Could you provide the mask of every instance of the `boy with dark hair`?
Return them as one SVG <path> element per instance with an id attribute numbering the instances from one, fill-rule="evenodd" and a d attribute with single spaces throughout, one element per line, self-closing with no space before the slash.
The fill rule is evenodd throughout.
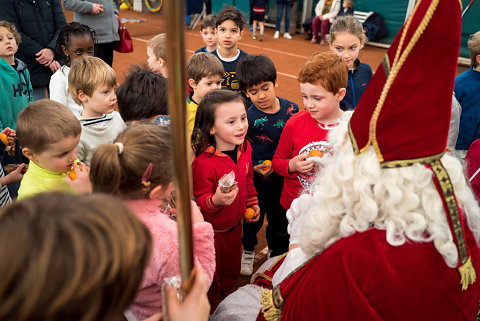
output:
<path id="1" fill-rule="evenodd" d="M 224 71 L 223 65 L 212 53 L 201 52 L 195 54 L 190 57 L 187 63 L 187 68 L 188 84 L 194 90 L 187 99 L 187 129 L 188 127 L 187 137 L 190 138 L 192 134 L 198 105 L 203 99 L 205 95 L 213 90 L 221 88 L 222 78 Z"/>
<path id="2" fill-rule="evenodd" d="M 231 6 L 227 6 L 219 12 L 218 11 L 215 31 L 218 39 L 218 48 L 212 52 L 222 63 L 225 70 L 222 84 L 222 88 L 232 90 L 237 92 L 241 92 L 236 76 L 236 67 L 239 61 L 245 57 L 247 53 L 240 49 L 238 49 L 238 43 L 241 39 L 243 35 L 243 29 L 246 23 L 246 20 L 243 14 L 235 7 Z"/>
<path id="3" fill-rule="evenodd" d="M 218 46 L 217 37 L 215 33 L 216 21 L 216 16 L 211 14 L 205 17 L 202 21 L 200 33 L 204 42 L 207 45 L 194 52 L 196 53 L 203 52 L 207 52 L 212 53 Z"/>
<path id="4" fill-rule="evenodd" d="M 265 214 L 267 214 L 268 225 L 266 233 L 267 241 L 271 256 L 276 256 L 288 251 L 289 239 L 287 228 L 288 222 L 285 215 L 285 211 L 279 203 L 283 185 L 283 177 L 274 172 L 271 166 L 271 161 L 278 145 L 285 124 L 293 114 L 299 111 L 298 106 L 294 103 L 276 96 L 275 87 L 278 86 L 276 69 L 271 59 L 264 55 L 249 55 L 239 62 L 237 69 L 237 77 L 240 87 L 253 103 L 247 113 L 249 125 L 247 136 L 250 140 L 252 148 L 252 161 L 254 173 L 253 181 L 258 194 L 258 198 L 261 211 L 259 221 L 251 223 L 244 223 L 243 236 L 242 242 L 244 247 L 241 270 L 241 275 L 251 275 L 253 271 L 254 251 L 257 240 L 256 235 L 262 226 Z"/>
<path id="5" fill-rule="evenodd" d="M 470 51 L 471 62 L 470 69 L 456 77 L 454 90 L 455 96 L 462 108 L 460 119 L 460 124 L 458 137 L 456 145 L 456 155 L 462 158 L 466 156 L 467 151 L 473 141 L 480 137 L 480 91 L 478 90 L 480 87 L 480 30 L 469 37 L 468 43 L 468 47 Z"/>
<path id="6" fill-rule="evenodd" d="M 145 65 L 135 65 L 130 68 L 130 72 L 123 83 L 118 87 L 116 91 L 118 107 L 119 112 L 122 118 L 125 122 L 142 120 L 147 119 L 156 123 L 169 122 L 168 113 L 167 88 L 167 82 L 166 78 L 149 70 Z"/>

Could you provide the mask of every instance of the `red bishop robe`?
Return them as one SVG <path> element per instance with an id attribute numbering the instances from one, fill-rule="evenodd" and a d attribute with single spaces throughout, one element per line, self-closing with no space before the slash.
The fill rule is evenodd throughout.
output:
<path id="1" fill-rule="evenodd" d="M 418 243 L 410 241 L 401 246 L 393 246 L 387 243 L 385 231 L 372 229 L 340 240 L 308 262 L 294 274 L 286 278 L 280 285 L 281 300 L 277 295 L 277 306 L 281 306 L 282 298 L 281 320 L 329 320 L 342 321 L 363 320 L 367 321 L 386 320 L 404 321 L 433 320 L 437 321 L 474 320 L 478 310 L 480 295 L 480 283 L 479 279 L 464 292 L 461 288 L 458 269 L 448 267 L 442 257 L 434 247 L 433 243 Z M 480 277 L 480 264 L 479 249 L 470 231 L 466 230 L 467 245 L 470 249 L 472 262 L 478 277 Z M 265 320 L 261 311 L 257 320 Z"/>

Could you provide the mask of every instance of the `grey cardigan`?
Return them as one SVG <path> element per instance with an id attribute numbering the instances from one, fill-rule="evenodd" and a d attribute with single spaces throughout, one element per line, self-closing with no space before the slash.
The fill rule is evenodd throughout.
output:
<path id="1" fill-rule="evenodd" d="M 120 40 L 119 39 L 118 30 L 119 25 L 116 16 L 118 12 L 113 0 L 62 0 L 63 7 L 67 10 L 74 12 L 74 21 L 84 24 L 94 29 L 96 33 L 96 43 L 108 43 Z M 92 14 L 93 3 L 97 3 L 103 5 L 104 11 L 96 16 Z"/>

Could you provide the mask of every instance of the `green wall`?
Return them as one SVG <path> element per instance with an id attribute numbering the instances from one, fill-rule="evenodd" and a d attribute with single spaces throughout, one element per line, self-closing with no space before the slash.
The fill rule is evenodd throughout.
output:
<path id="1" fill-rule="evenodd" d="M 391 43 L 403 24 L 405 19 L 408 0 L 355 0 L 355 10 L 362 11 L 375 11 L 381 14 L 385 20 L 390 35 L 380 41 L 383 43 Z M 469 51 L 467 45 L 468 37 L 472 34 L 480 30 L 480 0 L 475 0 L 463 17 L 462 28 L 462 44 L 460 52 L 460 56 L 469 58 Z M 249 17 L 249 0 L 234 0 L 220 1 L 212 0 L 212 11 L 217 12 L 222 9 L 225 4 L 238 6 L 236 7 L 245 13 L 248 21 Z M 269 17 L 268 22 L 275 22 L 275 0 L 269 0 L 269 7 L 267 13 Z M 297 0 L 297 16 L 301 16 L 303 0 Z M 314 0 L 310 16 L 314 15 L 314 8 L 319 0 Z M 461 0 L 465 10 L 470 0 Z M 446 26 L 445 31 L 448 32 L 448 19 L 444 22 Z M 441 41 L 441 34 L 439 34 L 439 41 Z"/>
<path id="2" fill-rule="evenodd" d="M 460 52 L 460 56 L 468 58 L 470 57 L 469 50 L 467 44 L 468 39 L 470 35 L 476 33 L 474 32 L 480 31 L 480 0 L 475 0 L 471 6 L 466 12 L 463 17 L 462 26 L 462 39 L 461 37 L 462 44 Z M 464 10 L 470 1 L 471 0 L 462 0 Z"/>

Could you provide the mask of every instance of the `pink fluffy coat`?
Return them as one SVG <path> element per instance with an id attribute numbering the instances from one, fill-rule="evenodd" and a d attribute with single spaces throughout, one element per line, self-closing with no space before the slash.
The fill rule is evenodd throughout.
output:
<path id="1" fill-rule="evenodd" d="M 149 200 L 130 200 L 124 202 L 149 229 L 152 235 L 153 243 L 153 247 L 150 262 L 144 273 L 143 279 L 136 297 L 130 309 L 140 321 L 154 314 L 162 311 L 162 295 L 161 288 L 164 278 L 176 276 L 180 274 L 179 263 L 177 223 L 159 209 L 161 201 Z M 195 261 L 200 264 L 208 276 L 211 283 L 215 269 L 214 231 L 210 223 L 203 222 L 194 224 L 193 229 L 194 236 L 193 240 L 194 244 L 194 253 Z"/>

